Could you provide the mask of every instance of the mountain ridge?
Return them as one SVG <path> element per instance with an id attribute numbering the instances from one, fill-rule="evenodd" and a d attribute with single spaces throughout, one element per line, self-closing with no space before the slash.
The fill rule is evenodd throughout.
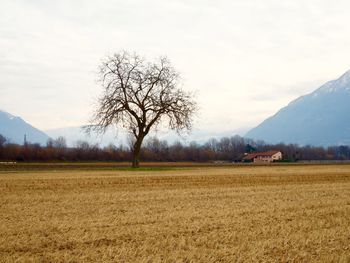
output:
<path id="1" fill-rule="evenodd" d="M 74 146 L 79 141 L 85 141 L 91 144 L 98 144 L 101 146 L 106 146 L 110 144 L 128 146 L 128 132 L 125 130 L 115 128 L 115 127 L 107 129 L 106 133 L 102 134 L 92 133 L 89 137 L 82 129 L 83 126 L 73 126 L 71 127 L 64 127 L 56 129 L 44 130 L 48 135 L 54 139 L 60 136 L 65 138 L 68 146 Z M 161 140 L 165 140 L 170 144 L 175 142 L 180 141 L 184 143 L 188 143 L 194 141 L 198 143 L 203 143 L 212 138 L 216 138 L 219 139 L 223 137 L 230 137 L 238 134 L 243 135 L 247 129 L 237 129 L 237 130 L 217 132 L 212 132 L 204 130 L 195 130 L 188 134 L 184 134 L 183 136 L 179 136 L 175 131 L 168 130 L 155 132 L 151 132 L 145 139 L 146 140 L 154 136 Z"/>
<path id="2" fill-rule="evenodd" d="M 294 143 L 302 145 L 328 146 L 333 145 L 350 145 L 350 117 L 350 69 L 337 79 L 329 81 L 311 93 L 304 95 L 292 101 L 286 106 L 282 108 L 275 114 L 265 120 L 257 126 L 249 131 L 245 136 L 249 138 L 263 140 L 269 143 Z"/>
<path id="3" fill-rule="evenodd" d="M 24 137 L 26 137 L 26 141 L 32 143 L 38 143 L 42 145 L 45 145 L 47 141 L 50 137 L 42 131 L 34 127 L 18 116 L 13 115 L 4 110 L 0 110 L 0 134 L 8 139 L 9 143 L 24 144 Z"/>

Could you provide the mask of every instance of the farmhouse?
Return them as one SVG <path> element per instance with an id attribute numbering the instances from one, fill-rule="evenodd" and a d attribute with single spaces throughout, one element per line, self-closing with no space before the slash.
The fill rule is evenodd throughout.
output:
<path id="1" fill-rule="evenodd" d="M 282 153 L 279 151 L 268 151 L 266 152 L 258 152 L 247 154 L 243 157 L 242 161 L 244 162 L 263 163 L 270 163 L 277 160 L 281 160 L 282 158 Z"/>

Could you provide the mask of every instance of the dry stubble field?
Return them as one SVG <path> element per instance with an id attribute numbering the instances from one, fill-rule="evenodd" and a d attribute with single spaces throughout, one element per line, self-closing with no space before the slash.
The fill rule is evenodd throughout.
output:
<path id="1" fill-rule="evenodd" d="M 0 262 L 282 262 L 350 262 L 350 165 L 283 165 L 270 166 L 194 167 L 190 168 L 148 171 L 107 170 L 89 171 L 32 171 L 28 172 L 0 171 Z"/>

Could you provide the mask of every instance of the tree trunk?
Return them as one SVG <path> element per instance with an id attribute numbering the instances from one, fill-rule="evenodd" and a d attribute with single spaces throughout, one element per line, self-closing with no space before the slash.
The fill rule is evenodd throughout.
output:
<path id="1" fill-rule="evenodd" d="M 140 152 L 143 139 L 143 136 L 140 136 L 136 141 L 133 147 L 132 168 L 139 168 L 140 156 Z"/>

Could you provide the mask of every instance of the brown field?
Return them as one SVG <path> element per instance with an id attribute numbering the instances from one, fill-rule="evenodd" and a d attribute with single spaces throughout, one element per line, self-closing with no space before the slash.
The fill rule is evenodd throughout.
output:
<path id="1" fill-rule="evenodd" d="M 132 171 L 126 170 L 84 170 L 30 171 L 22 172 L 2 167 L 0 174 L 0 262 L 7 262 L 350 262 L 350 165 L 297 165 L 198 167 L 194 166 L 189 168 L 180 168 Z"/>

